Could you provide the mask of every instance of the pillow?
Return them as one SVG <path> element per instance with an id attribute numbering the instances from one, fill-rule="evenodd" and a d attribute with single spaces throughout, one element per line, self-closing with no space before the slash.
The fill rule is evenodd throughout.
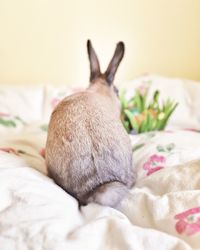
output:
<path id="1" fill-rule="evenodd" d="M 127 95 L 132 95 L 135 88 L 143 86 L 149 86 L 149 92 L 148 99 L 152 96 L 153 92 L 158 89 L 160 92 L 160 99 L 163 100 L 169 98 L 179 103 L 178 106 L 170 118 L 168 124 L 167 128 L 183 128 L 200 129 L 200 114 L 199 110 L 200 104 L 200 86 L 197 82 L 181 79 L 163 77 L 152 75 L 138 77 L 134 80 L 126 82 L 121 85 L 121 89 L 126 88 L 128 92 Z M 74 89 L 63 86 L 53 86 L 49 85 L 43 86 L 4 86 L 0 86 L 0 114 L 6 116 L 12 116 L 14 120 L 17 117 L 23 121 L 29 123 L 36 121 L 41 121 L 48 124 L 48 122 L 52 111 L 58 102 L 66 96 L 82 89 Z"/>
<path id="2" fill-rule="evenodd" d="M 23 122 L 27 122 L 30 123 L 36 120 L 41 120 L 43 116 L 43 112 L 44 92 L 44 87 L 40 86 L 35 87 L 31 86 L 9 86 L 1 85 L 0 88 L 0 113 L 3 118 L 4 119 L 9 118 L 7 119 L 12 120 L 15 122 L 16 117 L 19 118 L 18 121 L 20 124 L 19 120 L 20 118 Z"/>

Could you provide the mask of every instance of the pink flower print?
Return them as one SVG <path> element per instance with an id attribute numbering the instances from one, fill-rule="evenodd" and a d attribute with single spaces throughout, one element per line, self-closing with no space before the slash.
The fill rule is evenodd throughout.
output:
<path id="1" fill-rule="evenodd" d="M 8 113 L 0 112 L 0 116 L 2 117 L 6 117 L 10 116 Z"/>
<path id="2" fill-rule="evenodd" d="M 143 169 L 147 171 L 147 176 L 148 176 L 157 171 L 165 167 L 162 165 L 164 165 L 166 161 L 166 158 L 164 156 L 160 156 L 155 154 L 151 156 L 150 157 L 147 162 L 144 163 L 143 168 Z"/>
<path id="3" fill-rule="evenodd" d="M 150 157 L 150 161 L 153 162 L 164 163 L 165 161 L 165 157 L 164 156 L 160 156 L 155 154 Z"/>
<path id="4" fill-rule="evenodd" d="M 44 159 L 45 157 L 45 148 L 42 148 L 39 153 Z"/>
<path id="5" fill-rule="evenodd" d="M 186 131 L 196 132 L 200 132 L 200 130 L 198 129 L 188 128 L 184 128 L 186 129 L 182 129 Z"/>
<path id="6" fill-rule="evenodd" d="M 16 155 L 20 155 L 18 153 L 14 148 L 9 147 L 7 148 L 0 148 L 0 150 L 8 153 L 12 153 Z"/>
<path id="7" fill-rule="evenodd" d="M 177 232 L 180 234 L 184 233 L 189 236 L 198 232 L 200 232 L 200 207 L 196 207 L 185 211 L 176 215 L 175 218 L 176 219 L 178 220 L 175 226 Z"/>
<path id="8" fill-rule="evenodd" d="M 177 222 L 175 226 L 176 230 L 179 234 L 183 233 L 186 229 L 187 223 L 185 221 L 181 220 Z"/>

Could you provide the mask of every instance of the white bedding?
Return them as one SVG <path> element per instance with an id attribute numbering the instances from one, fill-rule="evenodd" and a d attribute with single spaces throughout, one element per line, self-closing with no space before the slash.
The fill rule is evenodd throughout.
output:
<path id="1" fill-rule="evenodd" d="M 119 206 L 118 210 L 93 204 L 88 204 L 79 211 L 77 201 L 65 192 L 50 179 L 46 175 L 46 170 L 44 162 L 44 149 L 46 137 L 46 128 L 51 110 L 58 100 L 72 91 L 61 88 L 57 89 L 53 87 L 35 87 L 28 90 L 24 87 L 9 88 L 5 87 L 0 87 L 0 229 L 0 249 L 5 250 L 44 250 L 58 250 L 67 249 L 88 250 L 103 249 L 130 250 L 156 249 L 171 250 L 200 249 L 200 134 L 198 130 L 200 126 L 200 84 L 176 79 L 170 79 L 153 76 L 147 76 L 128 83 L 130 90 L 145 81 L 152 79 L 152 84 L 149 90 L 160 89 L 162 98 L 170 96 L 178 101 L 179 105 L 168 125 L 166 131 L 130 136 L 132 141 L 134 162 L 137 172 L 138 178 L 135 186 Z"/>

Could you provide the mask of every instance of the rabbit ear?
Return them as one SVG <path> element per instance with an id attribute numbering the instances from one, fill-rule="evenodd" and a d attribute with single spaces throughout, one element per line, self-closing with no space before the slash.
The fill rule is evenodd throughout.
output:
<path id="1" fill-rule="evenodd" d="M 115 75 L 115 74 L 120 63 L 124 55 L 125 46 L 123 42 L 119 42 L 116 47 L 112 60 L 111 60 L 105 73 L 106 78 L 107 82 L 111 85 L 113 82 Z"/>
<path id="2" fill-rule="evenodd" d="M 93 50 L 92 44 L 90 40 L 88 40 L 87 42 L 88 58 L 89 56 L 90 66 L 90 80 L 91 82 L 101 74 L 99 62 L 96 54 L 94 48 Z"/>

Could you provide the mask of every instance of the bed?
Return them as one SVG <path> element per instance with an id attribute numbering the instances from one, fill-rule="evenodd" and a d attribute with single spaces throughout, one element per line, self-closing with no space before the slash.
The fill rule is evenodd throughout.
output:
<path id="1" fill-rule="evenodd" d="M 82 250 L 108 249 L 117 250 L 155 250 L 159 249 L 166 250 L 181 250 L 200 249 L 200 114 L 199 110 L 200 104 L 200 84 L 188 80 L 168 78 L 152 75 L 139 77 L 124 84 L 130 93 L 143 82 L 151 80 L 150 92 L 159 89 L 162 98 L 170 97 L 176 100 L 179 104 L 169 121 L 167 128 L 163 131 L 145 133 L 137 135 L 129 135 L 132 142 L 134 165 L 137 172 L 137 183 L 117 209 L 92 204 L 79 208 L 76 200 L 65 192 L 48 177 L 45 165 L 45 143 L 49 118 L 54 107 L 63 97 L 77 90 L 64 87 L 42 86 L 33 87 L 21 86 L 10 87 L 1 85 L 0 90 L 0 224 L 0 250 L 11 250 L 56 250 L 73 249 Z"/>

